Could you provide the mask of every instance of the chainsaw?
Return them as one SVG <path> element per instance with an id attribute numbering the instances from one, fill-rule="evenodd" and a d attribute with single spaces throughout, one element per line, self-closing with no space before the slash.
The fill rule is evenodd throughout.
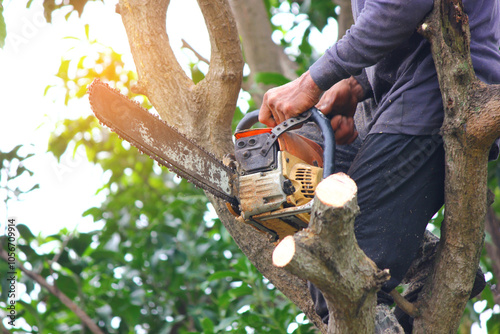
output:
<path id="1" fill-rule="evenodd" d="M 321 180 L 333 173 L 335 144 L 334 134 L 329 121 L 319 110 L 313 108 L 272 128 L 251 128 L 258 120 L 258 110 L 246 114 L 237 127 L 235 134 L 235 154 L 225 158 L 224 163 L 135 102 L 119 92 L 97 79 L 89 87 L 89 98 L 92 110 L 100 122 L 141 151 L 176 174 L 226 202 L 229 210 L 240 220 L 269 235 L 273 243 L 308 226 L 316 186 Z M 290 130 L 309 121 L 315 122 L 323 134 L 323 148 L 317 143 Z"/>

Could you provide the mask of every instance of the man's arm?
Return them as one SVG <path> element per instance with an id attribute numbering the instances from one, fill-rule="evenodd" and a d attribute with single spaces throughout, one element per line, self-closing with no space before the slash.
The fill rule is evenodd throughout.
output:
<path id="1" fill-rule="evenodd" d="M 343 38 L 331 48 L 315 63 L 311 66 L 310 70 L 299 78 L 283 86 L 272 89 L 265 94 L 259 117 L 260 122 L 272 127 L 291 117 L 295 117 L 316 104 L 319 100 L 323 91 L 329 90 L 333 85 L 342 80 L 361 73 L 364 68 L 374 65 L 388 53 L 409 39 L 420 22 L 432 8 L 433 0 L 396 1 L 392 0 L 367 0 L 364 8 L 356 22 Z"/>
<path id="2" fill-rule="evenodd" d="M 324 55 L 310 67 L 309 71 L 315 83 L 323 90 L 327 90 L 340 80 L 353 76 L 359 75 L 363 69 L 374 65 L 390 52 L 407 41 L 415 32 L 417 27 L 431 9 L 433 5 L 433 0 L 396 1 L 392 0 L 366 0 L 364 8 L 356 19 L 356 23 L 348 30 L 343 38 L 326 51 Z"/>

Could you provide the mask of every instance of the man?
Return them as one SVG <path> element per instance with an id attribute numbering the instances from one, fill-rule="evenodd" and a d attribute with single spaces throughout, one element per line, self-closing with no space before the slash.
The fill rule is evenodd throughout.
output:
<path id="1" fill-rule="evenodd" d="M 381 269 L 390 268 L 391 278 L 382 289 L 388 293 L 400 283 L 416 254 L 428 221 L 444 203 L 444 151 L 439 131 L 443 118 L 443 106 L 429 42 L 417 33 L 417 27 L 433 7 L 433 0 L 351 0 L 355 23 L 342 39 L 333 46 L 297 80 L 266 92 L 259 116 L 261 122 L 272 127 L 316 105 L 324 113 L 332 117 L 332 126 L 336 132 L 336 139 L 339 144 L 354 144 L 339 149 L 345 171 L 358 184 L 358 200 L 361 212 L 355 223 L 355 232 L 360 247 Z M 484 0 L 463 0 L 469 19 L 471 34 L 471 54 L 477 76 L 486 83 L 500 83 L 500 5 L 498 1 Z M 328 312 L 319 292 L 312 286 L 312 294 L 319 314 L 327 322 Z M 357 104 L 370 98 L 371 106 L 366 114 L 357 115 L 355 127 L 354 117 Z"/>

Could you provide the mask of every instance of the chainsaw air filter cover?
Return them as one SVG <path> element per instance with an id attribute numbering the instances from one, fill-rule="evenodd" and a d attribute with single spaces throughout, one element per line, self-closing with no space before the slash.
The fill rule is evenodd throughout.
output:
<path id="1" fill-rule="evenodd" d="M 249 130 L 242 132 L 236 134 L 235 151 L 235 157 L 239 164 L 239 171 L 240 175 L 245 175 L 273 170 L 277 168 L 277 153 L 278 147 L 276 143 L 265 153 L 263 149 L 264 145 L 268 140 L 270 135 L 271 129 L 257 129 L 255 130 Z"/>

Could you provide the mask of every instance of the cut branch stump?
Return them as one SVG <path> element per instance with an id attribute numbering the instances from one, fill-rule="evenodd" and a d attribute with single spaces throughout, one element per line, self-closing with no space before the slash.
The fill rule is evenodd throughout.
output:
<path id="1" fill-rule="evenodd" d="M 373 261 L 369 259 L 357 244 L 354 232 L 354 220 L 359 211 L 357 200 L 357 188 L 355 182 L 345 174 L 337 173 L 323 180 L 317 187 L 309 227 L 297 233 L 293 236 L 286 237 L 276 248 L 273 254 L 273 264 L 284 269 L 301 278 L 308 280 L 321 290 L 327 302 L 330 313 L 330 319 L 328 333 L 370 333 L 374 332 L 376 293 L 384 282 L 390 278 L 388 270 L 379 270 Z"/>

